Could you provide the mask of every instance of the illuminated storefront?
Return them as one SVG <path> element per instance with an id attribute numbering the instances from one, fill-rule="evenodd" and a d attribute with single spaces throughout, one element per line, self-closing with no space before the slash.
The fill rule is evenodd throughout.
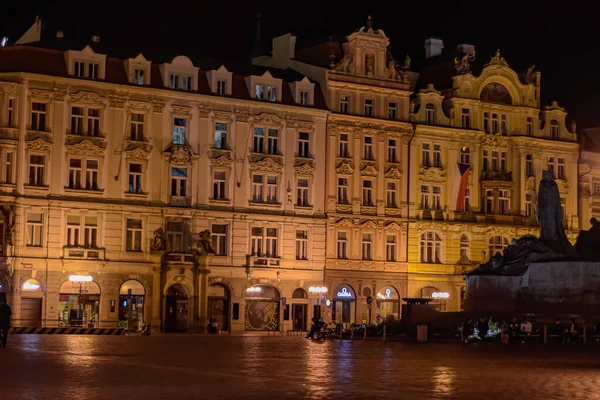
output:
<path id="1" fill-rule="evenodd" d="M 355 320 L 356 296 L 354 289 L 349 285 L 345 284 L 341 284 L 332 293 L 333 298 L 332 311 L 332 320 L 337 324 L 341 324 L 347 329 Z"/>
<path id="2" fill-rule="evenodd" d="M 245 292 L 246 299 L 245 310 L 245 331 L 279 331 L 280 321 L 280 295 L 278 290 L 272 286 L 260 285 L 256 285 L 247 288 Z"/>
<path id="3" fill-rule="evenodd" d="M 418 297 L 432 299 L 432 301 L 428 304 L 441 312 L 446 311 L 447 301 L 450 297 L 449 293 L 440 291 L 440 290 L 434 287 L 425 287 L 420 290 Z"/>
<path id="4" fill-rule="evenodd" d="M 393 319 L 397 320 L 400 319 L 400 298 L 397 291 L 394 287 L 390 286 L 384 286 L 377 291 L 376 299 L 379 311 L 379 316 L 383 319 Z"/>
<path id="5" fill-rule="evenodd" d="M 41 283 L 37 279 L 29 278 L 21 285 L 21 305 L 19 326 L 38 327 L 42 325 L 42 302 L 44 294 Z"/>
<path id="6" fill-rule="evenodd" d="M 60 325 L 64 327 L 98 327 L 99 320 L 100 298 L 100 286 L 95 282 L 91 276 L 79 275 L 71 275 L 68 280 L 61 285 L 59 292 L 59 302 L 58 304 Z"/>
<path id="7" fill-rule="evenodd" d="M 133 330 L 138 330 L 142 329 L 144 322 L 145 290 L 143 285 L 138 280 L 129 280 L 124 282 L 120 289 L 119 304 L 119 327 L 121 328 Z"/>
<path id="8" fill-rule="evenodd" d="M 209 320 L 215 317 L 217 324 L 217 329 L 225 332 L 229 331 L 229 310 L 230 306 L 229 297 L 229 292 L 225 286 L 218 284 L 213 284 L 208 287 L 208 314 Z"/>

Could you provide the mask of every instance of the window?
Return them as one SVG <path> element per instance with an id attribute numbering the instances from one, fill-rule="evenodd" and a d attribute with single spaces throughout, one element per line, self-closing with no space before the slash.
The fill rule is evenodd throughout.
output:
<path id="1" fill-rule="evenodd" d="M 305 230 L 296 230 L 296 260 L 308 260 L 308 232 Z"/>
<path id="2" fill-rule="evenodd" d="M 88 66 L 88 77 L 92 79 L 98 79 L 98 76 L 99 64 L 95 63 L 89 63 Z"/>
<path id="3" fill-rule="evenodd" d="M 348 179 L 346 178 L 338 178 L 338 203 L 341 204 L 348 204 Z"/>
<path id="4" fill-rule="evenodd" d="M 421 185 L 421 209 L 425 210 L 429 210 L 430 209 L 429 192 L 430 194 L 429 186 L 425 185 Z"/>
<path id="5" fill-rule="evenodd" d="M 397 103 L 393 102 L 389 102 L 388 105 L 388 119 L 392 120 L 396 120 L 397 118 Z"/>
<path id="6" fill-rule="evenodd" d="M 264 151 L 264 129 L 262 128 L 256 128 L 255 126 L 254 130 L 253 143 L 253 151 L 256 153 L 263 153 Z"/>
<path id="7" fill-rule="evenodd" d="M 272 203 L 277 203 L 278 199 L 277 192 L 277 177 L 273 176 L 268 176 L 267 179 L 267 202 Z"/>
<path id="8" fill-rule="evenodd" d="M 67 246 L 72 247 L 78 247 L 80 244 L 80 216 L 68 215 L 67 218 Z"/>
<path id="9" fill-rule="evenodd" d="M 74 76 L 79 77 L 84 77 L 94 79 L 98 79 L 99 64 L 95 63 L 87 63 L 87 71 L 85 67 L 86 63 L 81 61 L 74 61 Z M 86 73 L 87 72 L 87 76 Z"/>
<path id="10" fill-rule="evenodd" d="M 484 112 L 483 123 L 483 128 L 485 133 L 490 133 L 490 121 L 489 112 Z"/>
<path id="11" fill-rule="evenodd" d="M 461 113 L 461 117 L 462 127 L 465 128 L 471 128 L 471 122 L 470 109 L 464 108 L 462 108 Z"/>
<path id="12" fill-rule="evenodd" d="M 213 178 L 213 199 L 226 199 L 226 172 L 222 171 L 214 171 Z"/>
<path id="13" fill-rule="evenodd" d="M 98 234 L 97 217 L 85 216 L 84 237 L 84 248 L 98 248 Z"/>
<path id="14" fill-rule="evenodd" d="M 392 163 L 398 162 L 397 153 L 397 141 L 394 139 L 389 139 L 388 142 L 388 162 L 394 162 Z"/>
<path id="15" fill-rule="evenodd" d="M 298 179 L 297 196 L 297 205 L 302 206 L 309 206 L 309 180 L 307 179 Z"/>
<path id="16" fill-rule="evenodd" d="M 349 158 L 349 148 L 348 135 L 346 134 L 340 134 L 339 143 L 339 156 L 343 158 Z"/>
<path id="17" fill-rule="evenodd" d="M 340 113 L 347 114 L 349 113 L 349 103 L 350 101 L 348 96 L 341 96 L 340 99 Z"/>
<path id="18" fill-rule="evenodd" d="M 186 120 L 182 118 L 174 118 L 173 143 L 181 145 L 185 144 L 186 138 Z"/>
<path id="19" fill-rule="evenodd" d="M 186 191 L 187 175 L 188 171 L 187 168 L 171 168 L 171 196 L 175 196 L 184 197 L 186 196 Z"/>
<path id="20" fill-rule="evenodd" d="M 363 154 L 363 158 L 366 160 L 374 160 L 373 151 L 373 138 L 368 136 L 364 136 L 364 142 L 363 146 L 364 146 L 363 150 L 364 150 Z"/>
<path id="21" fill-rule="evenodd" d="M 461 210 L 465 212 L 469 212 L 471 211 L 470 202 L 470 189 L 468 188 L 466 189 L 465 190 L 465 194 L 463 206 L 463 210 Z"/>
<path id="22" fill-rule="evenodd" d="M 501 115 L 501 131 L 502 135 L 506 135 L 508 134 L 507 117 L 505 114 Z"/>
<path id="23" fill-rule="evenodd" d="M 433 166 L 435 167 L 442 168 L 442 162 L 441 145 L 435 144 L 434 143 L 433 156 Z"/>
<path id="24" fill-rule="evenodd" d="M 14 123 L 15 100 L 16 99 L 10 98 L 9 97 L 8 102 L 8 108 L 7 121 L 7 125 L 8 127 L 12 127 Z"/>
<path id="25" fill-rule="evenodd" d="M 29 185 L 34 186 L 43 186 L 45 181 L 44 176 L 45 160 L 45 156 L 41 155 L 30 155 L 29 160 Z"/>
<path id="26" fill-rule="evenodd" d="M 347 232 L 338 232 L 337 239 L 337 258 L 342 259 L 347 259 L 347 251 L 348 245 Z"/>
<path id="27" fill-rule="evenodd" d="M 43 216 L 41 213 L 27 213 L 27 235 L 26 246 L 42 246 Z"/>
<path id="28" fill-rule="evenodd" d="M 298 148 L 298 157 L 310 157 L 309 148 L 310 148 L 309 133 L 301 132 L 299 133 Z"/>
<path id="29" fill-rule="evenodd" d="M 260 100 L 264 100 L 264 97 L 265 87 L 261 85 L 256 85 L 255 90 L 255 95 L 256 99 Z"/>
<path id="30" fill-rule="evenodd" d="M 228 226 L 224 224 L 212 224 L 211 228 L 212 246 L 216 256 L 227 256 L 227 245 L 228 241 L 227 238 Z"/>
<path id="31" fill-rule="evenodd" d="M 389 208 L 396 208 L 397 206 L 397 186 L 396 182 L 387 182 L 387 194 L 386 198 L 387 202 L 386 206 Z"/>
<path id="32" fill-rule="evenodd" d="M 139 141 L 144 141 L 144 114 L 133 113 L 131 114 L 130 133 L 130 140 Z"/>
<path id="33" fill-rule="evenodd" d="M 300 91 L 300 104 L 305 105 L 309 104 L 308 103 L 308 92 L 306 91 Z"/>
<path id="34" fill-rule="evenodd" d="M 215 130 L 214 147 L 217 149 L 227 149 L 227 124 L 223 123 L 216 123 L 215 126 Z"/>
<path id="35" fill-rule="evenodd" d="M 526 120 L 526 132 L 527 136 L 533 136 L 533 117 L 527 117 Z"/>
<path id="36" fill-rule="evenodd" d="M 184 249 L 184 244 L 183 242 L 184 238 L 183 234 L 184 228 L 184 223 L 177 221 L 167 221 L 167 252 L 182 252 Z"/>
<path id="37" fill-rule="evenodd" d="M 500 152 L 500 170 L 502 173 L 506 173 L 507 171 L 507 153 L 505 152 Z"/>
<path id="38" fill-rule="evenodd" d="M 227 91 L 226 90 L 226 81 L 221 80 L 217 80 L 217 94 L 222 95 L 226 95 Z"/>
<path id="39" fill-rule="evenodd" d="M 484 171 L 488 171 L 490 170 L 490 166 L 489 151 L 487 150 L 483 150 L 483 169 Z"/>
<path id="40" fill-rule="evenodd" d="M 258 256 L 262 255 L 263 247 L 263 234 L 264 228 L 260 227 L 252 227 L 251 234 L 251 255 Z"/>
<path id="41" fill-rule="evenodd" d="M 84 111 L 82 107 L 72 107 L 71 112 L 71 134 L 75 134 L 79 135 L 83 134 L 84 116 Z"/>
<path id="42" fill-rule="evenodd" d="M 126 251 L 142 251 L 142 220 L 138 219 L 126 219 Z"/>
<path id="43" fill-rule="evenodd" d="M 178 89 L 179 87 L 179 76 L 177 75 L 171 74 L 169 78 L 169 87 L 172 89 Z"/>
<path id="44" fill-rule="evenodd" d="M 32 102 L 31 123 L 31 129 L 35 131 L 46 131 L 46 104 L 44 103 Z"/>
<path id="45" fill-rule="evenodd" d="M 557 163 L 557 178 L 560 179 L 566 179 L 565 160 L 564 158 L 560 158 L 559 156 Z"/>
<path id="46" fill-rule="evenodd" d="M 277 92 L 276 88 L 272 87 L 267 87 L 268 101 L 272 102 L 276 102 L 277 100 Z"/>
<path id="47" fill-rule="evenodd" d="M 489 254 L 490 258 L 497 254 L 498 254 L 502 255 L 504 249 L 508 247 L 508 243 L 509 244 L 507 239 L 501 236 L 494 236 L 490 238 L 489 243 Z"/>
<path id="48" fill-rule="evenodd" d="M 470 258 L 470 241 L 468 236 L 464 234 L 462 234 L 460 238 L 460 260 L 463 261 L 468 261 Z"/>
<path id="49" fill-rule="evenodd" d="M 134 84 L 137 85 L 144 85 L 144 70 L 140 69 L 135 69 L 134 72 Z"/>
<path id="50" fill-rule="evenodd" d="M 533 159 L 532 155 L 526 155 L 525 165 L 525 169 L 526 177 L 529 177 L 534 175 L 533 164 Z"/>
<path id="51" fill-rule="evenodd" d="M 431 166 L 431 159 L 430 144 L 426 143 L 425 142 L 422 146 L 422 165 L 423 167 L 427 167 Z"/>
<path id="52" fill-rule="evenodd" d="M 533 203 L 532 198 L 533 198 L 532 194 L 528 193 L 527 195 L 526 193 L 525 206 L 525 213 L 527 217 L 532 217 L 533 215 Z"/>
<path id="53" fill-rule="evenodd" d="M 372 195 L 373 189 L 373 182 L 374 181 L 365 179 L 364 181 L 363 179 L 363 188 L 362 192 L 363 198 L 363 205 L 368 206 L 372 206 L 373 204 L 373 199 Z"/>
<path id="54" fill-rule="evenodd" d="M 508 190 L 499 190 L 499 213 L 503 215 L 510 215 L 510 191 Z"/>
<path id="55" fill-rule="evenodd" d="M 441 240 L 440 236 L 436 233 L 432 232 L 426 232 L 421 234 L 420 246 L 421 262 L 426 263 L 441 263 Z"/>
<path id="56" fill-rule="evenodd" d="M 278 257 L 278 234 L 277 236 L 278 230 L 275 228 L 266 228 L 266 257 Z"/>
<path id="57" fill-rule="evenodd" d="M 183 79 L 183 85 L 182 89 L 186 91 L 191 91 L 192 89 L 192 77 L 190 76 L 185 76 L 184 74 Z"/>
<path id="58" fill-rule="evenodd" d="M 487 190 L 485 191 L 486 209 L 486 213 L 491 214 L 494 212 L 494 201 L 493 190 Z"/>
<path id="59" fill-rule="evenodd" d="M 85 73 L 85 63 L 77 61 L 75 61 L 74 64 L 74 76 L 79 77 L 84 77 Z"/>
<path id="60" fill-rule="evenodd" d="M 548 160 L 548 170 L 552 171 L 554 174 L 555 168 L 555 164 L 554 157 L 550 157 Z"/>
<path id="61" fill-rule="evenodd" d="M 426 106 L 426 118 L 427 124 L 434 125 L 436 122 L 436 110 L 434 105 L 430 103 L 429 102 Z"/>
<path id="62" fill-rule="evenodd" d="M 440 210 L 442 209 L 441 200 L 441 187 L 437 186 L 433 186 L 433 194 L 432 199 L 433 197 L 432 208 L 435 210 Z"/>
<path id="63" fill-rule="evenodd" d="M 142 164 L 134 163 L 129 163 L 129 187 L 128 189 L 129 193 L 143 193 L 142 188 Z"/>
<path id="64" fill-rule="evenodd" d="M 6 161 L 5 168 L 5 183 L 13 183 L 13 179 L 14 157 L 14 152 L 10 151 L 7 151 L 6 154 L 5 163 Z"/>
<path id="65" fill-rule="evenodd" d="M 364 108 L 364 115 L 370 117 L 374 116 L 373 115 L 374 100 L 372 99 L 365 99 Z"/>
<path id="66" fill-rule="evenodd" d="M 85 190 L 98 190 L 98 160 L 86 160 L 86 166 L 85 171 L 86 181 Z"/>
<path id="67" fill-rule="evenodd" d="M 373 247 L 372 234 L 363 234 L 362 237 L 362 259 L 365 260 L 372 260 L 373 258 L 372 249 Z"/>
<path id="68" fill-rule="evenodd" d="M 267 153 L 275 155 L 278 154 L 278 131 L 274 129 L 270 129 L 269 128 L 268 133 Z"/>
<path id="69" fill-rule="evenodd" d="M 73 189 L 98 190 L 98 160 L 85 160 L 73 158 L 69 160 L 69 188 Z M 85 175 L 85 182 L 81 181 Z"/>
<path id="70" fill-rule="evenodd" d="M 461 149 L 461 153 L 460 157 L 461 163 L 470 165 L 470 149 L 467 147 L 462 147 Z"/>
<path id="71" fill-rule="evenodd" d="M 593 195 L 600 195 L 600 181 L 594 181 L 592 191 Z"/>
<path id="72" fill-rule="evenodd" d="M 397 236 L 395 235 L 386 235 L 386 261 L 391 262 L 397 261 L 396 254 L 396 246 Z"/>
<path id="73" fill-rule="evenodd" d="M 496 134 L 497 133 L 499 132 L 499 123 L 498 114 L 494 113 L 492 113 L 491 123 L 492 129 L 492 133 Z"/>
<path id="74" fill-rule="evenodd" d="M 261 175 L 254 175 L 253 177 L 252 192 L 252 201 L 257 202 L 262 202 L 264 197 L 263 176 Z"/>
<path id="75" fill-rule="evenodd" d="M 559 125 L 557 121 L 556 120 L 552 120 L 550 123 L 550 135 L 551 139 L 558 140 L 559 138 Z"/>

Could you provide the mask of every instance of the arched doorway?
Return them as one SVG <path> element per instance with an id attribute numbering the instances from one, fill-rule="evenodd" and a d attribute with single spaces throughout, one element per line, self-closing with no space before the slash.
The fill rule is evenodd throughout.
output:
<path id="1" fill-rule="evenodd" d="M 100 287 L 97 283 L 93 281 L 91 276 L 85 276 L 71 275 L 69 279 L 62 284 L 59 290 L 59 300 L 58 304 L 60 325 L 64 327 L 87 327 L 94 328 L 98 327 L 99 322 L 100 300 Z"/>
<path id="2" fill-rule="evenodd" d="M 337 324 L 342 324 L 346 328 L 351 324 L 355 322 L 355 315 L 356 295 L 354 290 L 350 285 L 344 284 L 340 284 L 333 292 L 332 320 Z"/>
<path id="3" fill-rule="evenodd" d="M 449 293 L 440 291 L 437 287 L 428 286 L 430 287 L 425 287 L 420 290 L 417 297 L 431 299 L 430 305 L 436 309 L 441 312 L 446 311 L 446 304 L 449 297 Z"/>
<path id="4" fill-rule="evenodd" d="M 280 309 L 280 294 L 278 290 L 272 286 L 260 285 L 256 285 L 247 288 L 245 292 L 246 299 L 245 312 L 245 331 L 279 331 Z"/>
<path id="5" fill-rule="evenodd" d="M 307 331 L 307 319 L 308 297 L 307 292 L 302 288 L 297 288 L 292 294 L 292 308 L 293 330 L 296 331 Z"/>
<path id="6" fill-rule="evenodd" d="M 188 328 L 188 294 L 184 287 L 180 284 L 175 284 L 170 286 L 167 292 L 165 307 L 165 332 L 171 333 L 180 332 L 186 332 Z"/>
<path id="7" fill-rule="evenodd" d="M 145 291 L 144 285 L 136 280 L 128 280 L 123 283 L 120 289 L 119 306 L 119 327 L 136 331 L 143 329 L 144 319 Z"/>
<path id="8" fill-rule="evenodd" d="M 395 320 L 400 319 L 400 298 L 397 290 L 393 287 L 388 285 L 389 286 L 384 286 L 379 289 L 376 296 L 379 310 L 379 314 L 382 319 Z"/>
<path id="9" fill-rule="evenodd" d="M 224 285 L 216 283 L 218 284 L 213 284 L 208 287 L 208 314 L 209 320 L 215 317 L 217 324 L 217 329 L 224 331 L 229 331 L 229 291 Z"/>
<path id="10" fill-rule="evenodd" d="M 41 326 L 42 314 L 42 309 L 43 289 L 41 284 L 37 279 L 29 278 L 21 286 L 21 300 L 20 317 L 18 323 L 18 325 L 25 327 L 37 327 Z"/>

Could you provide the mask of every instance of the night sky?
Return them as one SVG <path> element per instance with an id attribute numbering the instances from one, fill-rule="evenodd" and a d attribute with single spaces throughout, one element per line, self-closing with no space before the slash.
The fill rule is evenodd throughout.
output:
<path id="1" fill-rule="evenodd" d="M 256 31 L 256 14 L 261 13 L 262 37 L 268 42 L 273 36 L 288 32 L 295 32 L 301 41 L 340 33 L 346 35 L 364 24 L 368 15 L 372 15 L 374 27 L 383 29 L 391 41 L 395 58 L 402 61 L 407 51 L 416 63 L 424 56 L 423 41 L 430 36 L 441 37 L 445 43 L 445 50 L 453 51 L 459 43 L 475 44 L 478 58 L 488 61 L 498 47 L 511 67 L 520 73 L 533 63 L 542 74 L 542 100 L 545 105 L 556 99 L 578 123 L 578 129 L 600 125 L 597 109 L 600 104 L 600 86 L 597 72 L 600 59 L 600 35 L 597 28 L 598 20 L 592 2 L 576 1 L 435 1 L 349 1 L 306 0 L 301 2 L 264 0 L 230 1 L 221 0 L 177 1 L 102 1 L 98 2 L 74 1 L 4 1 L 0 22 L 0 37 L 6 35 L 14 41 L 33 21 L 36 14 L 42 17 L 45 35 L 53 36 L 57 29 L 63 29 L 67 38 L 88 38 L 93 34 L 100 35 L 102 42 L 135 48 L 137 42 L 168 48 L 174 52 L 205 55 L 223 59 L 245 60 L 251 52 Z"/>

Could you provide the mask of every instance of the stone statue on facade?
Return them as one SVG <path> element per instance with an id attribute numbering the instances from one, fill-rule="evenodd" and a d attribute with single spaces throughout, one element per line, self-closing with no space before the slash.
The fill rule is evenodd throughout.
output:
<path id="1" fill-rule="evenodd" d="M 349 54 L 345 54 L 343 58 L 338 63 L 334 68 L 336 71 L 343 72 L 347 73 L 350 72 L 350 65 L 354 57 Z"/>
<path id="2" fill-rule="evenodd" d="M 575 246 L 575 248 L 579 254 L 581 260 L 584 261 L 600 262 L 600 251 L 598 250 L 600 247 L 600 222 L 595 218 L 590 218 L 591 228 L 586 231 L 580 231 Z"/>
<path id="3" fill-rule="evenodd" d="M 211 234 L 210 230 L 207 229 L 199 233 L 198 249 L 199 255 L 215 254 L 215 252 L 212 247 L 212 243 Z"/>
<path id="4" fill-rule="evenodd" d="M 366 74 L 368 75 L 372 75 L 374 71 L 374 55 L 372 54 L 367 54 L 366 57 Z"/>
<path id="5" fill-rule="evenodd" d="M 390 60 L 388 63 L 388 70 L 389 78 L 394 80 L 398 80 L 399 76 L 396 63 L 394 60 Z"/>
<path id="6" fill-rule="evenodd" d="M 150 246 L 151 250 L 157 252 L 166 250 L 166 242 L 164 236 L 164 231 L 162 227 L 160 227 L 154 231 L 154 236 L 151 242 Z"/>
<path id="7" fill-rule="evenodd" d="M 531 65 L 531 66 L 527 68 L 527 70 L 525 74 L 524 83 L 527 84 L 536 84 L 536 78 L 535 69 L 535 65 Z"/>
<path id="8" fill-rule="evenodd" d="M 575 120 L 572 120 L 570 126 L 570 132 L 573 134 L 577 133 L 577 124 Z"/>
<path id="9" fill-rule="evenodd" d="M 455 68 L 458 74 L 466 74 L 471 72 L 470 62 L 473 62 L 475 59 L 475 51 L 474 48 L 472 53 L 466 53 L 462 56 L 460 60 L 459 60 L 456 56 L 454 60 L 455 66 Z"/>
<path id="10" fill-rule="evenodd" d="M 404 60 L 404 62 L 402 68 L 405 71 L 409 69 L 411 64 L 411 59 L 408 54 L 407 54 Z"/>
<path id="11" fill-rule="evenodd" d="M 4 219 L 4 231 L 6 244 L 13 246 L 13 235 L 15 227 L 15 208 L 13 203 L 3 203 L 1 207 L 1 211 L 3 215 Z"/>

